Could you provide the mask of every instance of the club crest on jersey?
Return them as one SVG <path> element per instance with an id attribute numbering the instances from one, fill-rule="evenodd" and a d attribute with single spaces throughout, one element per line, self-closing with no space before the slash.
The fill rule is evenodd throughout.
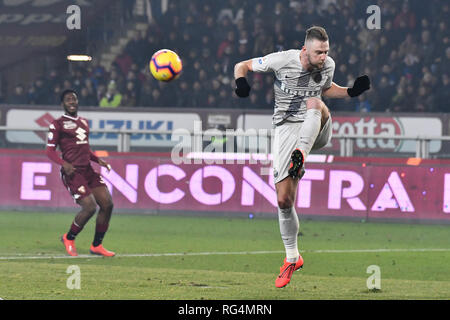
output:
<path id="1" fill-rule="evenodd" d="M 87 121 L 85 119 L 81 119 L 81 121 L 87 128 L 88 124 Z"/>
<path id="2" fill-rule="evenodd" d="M 276 169 L 273 169 L 273 174 L 274 178 L 277 178 L 279 173 L 278 172 Z"/>
<path id="3" fill-rule="evenodd" d="M 77 125 L 75 122 L 71 121 L 64 121 L 63 124 L 64 129 L 69 130 L 74 129 L 78 126 Z"/>

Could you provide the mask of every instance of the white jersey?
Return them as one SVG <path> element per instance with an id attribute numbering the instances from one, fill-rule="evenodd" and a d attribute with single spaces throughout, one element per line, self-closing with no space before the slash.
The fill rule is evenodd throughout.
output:
<path id="1" fill-rule="evenodd" d="M 316 70 L 310 71 L 304 70 L 300 61 L 300 54 L 301 50 L 295 49 L 273 53 L 261 57 L 252 59 L 252 68 L 254 72 L 267 72 L 271 71 L 275 73 L 274 90 L 275 102 L 273 119 L 272 123 L 276 125 L 285 121 L 298 122 L 303 122 L 306 111 L 306 100 L 311 97 L 321 98 L 322 91 L 331 87 L 333 77 L 335 68 L 335 62 L 331 57 L 327 57 L 324 66 L 321 70 Z"/>

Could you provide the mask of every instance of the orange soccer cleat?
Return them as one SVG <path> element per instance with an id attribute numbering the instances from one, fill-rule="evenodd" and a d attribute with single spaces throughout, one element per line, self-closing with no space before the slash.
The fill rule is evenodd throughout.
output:
<path id="1" fill-rule="evenodd" d="M 115 253 L 111 251 L 105 249 L 102 244 L 99 245 L 95 247 L 92 244 L 90 248 L 90 253 L 92 254 L 101 255 L 107 257 L 111 257 L 115 256 Z"/>
<path id="2" fill-rule="evenodd" d="M 68 240 L 67 237 L 67 233 L 61 237 L 61 241 L 64 245 L 67 253 L 72 256 L 76 256 L 78 255 L 76 251 L 75 242 L 75 240 Z"/>
<path id="3" fill-rule="evenodd" d="M 282 267 L 280 267 L 280 273 L 277 278 L 275 282 L 275 286 L 278 288 L 281 288 L 285 286 L 290 282 L 293 272 L 303 267 L 303 259 L 301 255 L 300 254 L 299 258 L 296 263 L 291 263 L 286 261 L 286 257 L 284 260 L 284 263 Z"/>

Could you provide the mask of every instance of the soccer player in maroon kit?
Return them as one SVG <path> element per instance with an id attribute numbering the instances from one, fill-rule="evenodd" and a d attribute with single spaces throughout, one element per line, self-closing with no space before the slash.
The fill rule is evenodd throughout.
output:
<path id="1" fill-rule="evenodd" d="M 89 144 L 89 128 L 87 120 L 77 115 L 78 109 L 78 101 L 76 92 L 72 90 L 65 90 L 61 95 L 61 104 L 65 112 L 63 116 L 53 121 L 49 128 L 46 153 L 49 158 L 61 166 L 61 177 L 64 185 L 69 191 L 76 202 L 81 206 L 81 210 L 76 216 L 68 232 L 60 238 L 63 243 L 68 254 L 72 256 L 77 256 L 75 244 L 75 238 L 89 220 L 96 212 L 98 204 L 100 208 L 97 216 L 94 240 L 90 248 L 90 253 L 105 256 L 114 257 L 115 253 L 105 249 L 101 243 L 108 228 L 113 208 L 112 198 L 100 174 L 94 171 L 89 161 L 93 161 L 110 170 L 110 165 L 95 155 L 91 150 Z M 56 151 L 58 145 L 62 153 L 62 160 Z"/>

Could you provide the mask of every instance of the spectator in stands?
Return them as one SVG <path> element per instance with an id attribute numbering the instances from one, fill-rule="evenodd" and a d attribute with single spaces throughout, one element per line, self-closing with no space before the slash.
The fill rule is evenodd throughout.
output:
<path id="1" fill-rule="evenodd" d="M 449 87 L 441 82 L 449 77 L 450 63 L 449 4 L 438 0 L 430 0 L 425 3 L 418 1 L 378 1 L 382 12 L 382 31 L 367 30 L 362 15 L 370 1 L 340 0 L 303 1 L 285 0 L 251 2 L 235 0 L 211 1 L 192 0 L 187 2 L 169 0 L 167 11 L 153 14 L 155 21 L 147 31 L 137 31 L 110 70 L 105 70 L 96 58 L 90 64 L 79 64 L 71 75 L 73 66 L 50 71 L 48 76 L 42 77 L 44 89 L 34 81 L 23 85 L 23 90 L 28 98 L 27 103 L 56 104 L 54 96 L 61 90 L 75 87 L 84 88 L 100 102 L 107 94 L 107 85 L 112 79 L 116 84 L 116 89 L 125 95 L 124 104 L 144 106 L 190 107 L 199 104 L 198 93 L 192 88 L 197 81 L 204 90 L 204 103 L 207 107 L 214 102 L 217 106 L 272 108 L 266 100 L 270 98 L 273 87 L 270 74 L 256 79 L 261 90 L 260 101 L 250 99 L 242 101 L 231 99 L 233 95 L 229 79 L 232 72 L 229 67 L 234 62 L 275 51 L 293 47 L 301 48 L 306 29 L 314 24 L 329 26 L 332 43 L 329 54 L 340 64 L 334 75 L 336 79 L 342 78 L 341 83 L 347 82 L 346 75 L 356 74 L 366 67 L 374 80 L 374 90 L 367 97 L 373 111 L 411 111 L 415 107 L 419 88 L 423 86 L 436 105 L 435 109 L 424 100 L 416 109 L 430 111 L 449 111 L 446 96 L 442 91 Z M 148 60 L 155 51 L 168 47 L 179 53 L 183 61 L 184 69 L 179 79 L 168 84 L 155 81 L 148 73 Z M 336 110 L 355 111 L 355 104 L 345 100 L 331 101 L 331 106 Z M 133 1 L 123 1 L 131 4 L 124 13 L 124 19 L 134 19 L 129 10 Z M 130 79 L 134 83 L 133 94 L 125 94 Z M 14 93 L 6 97 L 6 102 L 14 101 Z M 152 4 L 152 11 L 162 8 Z M 388 85 L 380 79 L 387 78 Z M 228 95 L 228 102 L 221 95 Z M 187 84 L 190 90 L 184 90 Z"/>
<path id="2" fill-rule="evenodd" d="M 138 102 L 139 100 L 138 105 L 141 106 L 145 106 L 143 107 L 149 106 L 153 103 L 155 103 L 152 100 L 152 88 L 149 82 L 147 81 L 146 80 L 143 84 L 139 97 Z"/>
<path id="3" fill-rule="evenodd" d="M 33 100 L 35 104 L 41 105 L 50 104 L 50 92 L 51 92 L 49 88 L 45 83 L 43 78 L 38 78 L 35 82 L 34 87 L 34 91 Z"/>
<path id="4" fill-rule="evenodd" d="M 190 98 L 191 89 L 187 81 L 179 79 L 181 80 L 179 89 L 177 90 L 176 95 L 176 106 L 179 107 L 185 107 L 189 105 L 190 101 L 189 96 Z"/>
<path id="5" fill-rule="evenodd" d="M 419 62 L 420 62 L 418 55 L 412 52 L 408 52 L 410 53 L 407 53 L 402 62 L 403 70 L 403 75 L 407 75 L 411 77 L 417 76 L 419 72 L 420 68 L 420 66 Z"/>
<path id="6" fill-rule="evenodd" d="M 414 38 L 412 33 L 408 33 L 405 38 L 405 39 L 400 45 L 398 48 L 398 52 L 399 56 L 404 56 L 409 53 L 418 53 L 418 44 L 416 40 Z M 380 60 L 386 62 L 388 56 L 385 56 Z M 385 35 L 382 38 L 386 39 Z"/>
<path id="7" fill-rule="evenodd" d="M 436 94 L 434 102 L 434 104 L 439 111 L 446 112 L 450 112 L 450 78 L 448 74 L 444 73 L 442 75 L 438 85 L 435 90 Z"/>
<path id="8" fill-rule="evenodd" d="M 80 94 L 78 98 L 79 104 L 81 106 L 98 106 L 98 102 L 97 98 L 94 94 L 90 93 L 88 88 L 84 87 L 83 87 L 80 92 Z"/>
<path id="9" fill-rule="evenodd" d="M 57 83 L 58 84 L 55 84 L 52 90 L 52 96 L 51 94 L 50 104 L 53 105 L 60 105 L 61 101 L 60 102 L 60 97 L 63 90 L 61 84 Z"/>
<path id="10" fill-rule="evenodd" d="M 150 58 L 153 53 L 149 55 L 145 55 L 142 53 L 147 53 L 146 50 L 148 47 L 148 40 L 146 36 L 146 32 L 139 32 L 137 31 L 133 33 L 133 38 L 129 41 L 124 50 L 124 53 L 128 55 L 134 62 L 141 66 L 150 55 Z M 125 69 L 124 74 L 125 74 L 129 71 Z"/>
<path id="11" fill-rule="evenodd" d="M 211 93 L 209 93 L 207 98 L 205 106 L 207 108 L 216 108 L 217 106 L 217 100 L 215 95 Z"/>
<path id="12" fill-rule="evenodd" d="M 388 108 L 386 108 L 386 110 L 394 112 L 399 112 L 404 111 L 403 108 L 403 107 L 405 104 L 406 99 L 405 96 L 405 90 L 403 86 L 400 86 L 396 91 L 396 93 L 392 99 L 390 103 L 390 107 Z"/>
<path id="13" fill-rule="evenodd" d="M 197 108 L 200 107 L 204 107 L 206 104 L 205 96 L 203 91 L 202 90 L 202 86 L 200 82 L 199 81 L 195 81 L 192 86 L 192 103 L 191 101 L 192 106 Z"/>
<path id="14" fill-rule="evenodd" d="M 117 107 L 121 105 L 122 99 L 122 94 L 117 90 L 117 86 L 114 80 L 112 80 L 108 85 L 106 95 L 101 99 L 100 103 L 100 107 Z"/>
<path id="15" fill-rule="evenodd" d="M 429 65 L 434 61 L 434 44 L 432 43 L 429 30 L 423 30 L 421 34 L 421 40 L 419 43 L 418 51 L 422 64 Z"/>
<path id="16" fill-rule="evenodd" d="M 49 74 L 49 76 L 45 81 L 49 88 L 53 89 L 56 85 L 61 83 L 61 79 L 56 69 L 52 69 Z"/>
<path id="17" fill-rule="evenodd" d="M 127 81 L 126 88 L 124 92 L 123 97 L 121 104 L 121 106 L 128 107 L 132 107 L 137 106 L 137 102 L 138 98 L 137 92 L 135 88 L 135 82 L 131 81 Z"/>
<path id="18" fill-rule="evenodd" d="M 97 93 L 96 97 L 98 102 L 100 102 L 102 98 L 106 95 L 107 89 L 106 85 L 102 83 L 98 85 L 97 89 Z"/>
<path id="19" fill-rule="evenodd" d="M 22 84 L 17 84 L 14 90 L 14 94 L 9 98 L 9 103 L 12 104 L 27 104 L 29 103 L 27 94 L 25 92 L 24 88 Z"/>
<path id="20" fill-rule="evenodd" d="M 443 53 L 439 55 L 436 61 L 436 69 L 438 74 L 446 74 L 448 75 L 450 68 L 450 47 L 447 47 Z"/>
<path id="21" fill-rule="evenodd" d="M 397 29 L 405 29 L 414 30 L 414 29 L 416 25 L 416 15 L 410 9 L 409 5 L 407 1 L 404 1 L 402 5 L 401 12 L 398 13 L 394 20 L 394 28 Z"/>
<path id="22" fill-rule="evenodd" d="M 153 106 L 160 107 L 164 105 L 163 101 L 161 97 L 161 91 L 158 89 L 156 88 L 152 90 L 151 97 L 151 105 Z"/>
<path id="23" fill-rule="evenodd" d="M 130 70 L 127 75 L 126 80 L 126 85 L 125 92 L 127 92 L 129 97 L 134 101 L 134 106 L 136 106 L 138 101 L 138 97 L 139 97 L 142 84 L 141 85 L 141 80 L 138 79 L 135 71 L 131 70 Z"/>
<path id="24" fill-rule="evenodd" d="M 130 55 L 125 52 L 123 52 L 115 59 L 113 63 L 120 71 L 122 75 L 127 75 L 133 63 L 133 60 Z"/>
<path id="25" fill-rule="evenodd" d="M 390 83 L 388 78 L 386 77 L 388 76 L 382 76 L 376 87 L 377 94 L 375 98 L 375 102 L 374 107 L 370 110 L 375 111 L 383 111 L 387 109 L 389 109 L 393 96 L 394 98 L 395 90 L 394 83 Z"/>
<path id="26" fill-rule="evenodd" d="M 69 79 L 65 79 L 63 82 L 63 85 L 62 90 L 67 90 L 73 87 L 71 81 Z"/>
<path id="27" fill-rule="evenodd" d="M 359 96 L 357 100 L 357 102 L 355 106 L 354 111 L 358 112 L 365 113 L 372 111 L 372 107 L 370 103 L 367 98 L 368 97 Z"/>
<path id="28" fill-rule="evenodd" d="M 417 96 L 415 100 L 415 104 L 413 105 L 414 111 L 423 112 L 429 111 L 434 111 L 435 108 L 433 98 L 431 94 L 430 89 L 422 85 L 421 85 L 418 90 Z"/>
<path id="29" fill-rule="evenodd" d="M 274 51 L 274 37 L 269 33 L 261 27 L 257 27 L 257 29 L 254 46 L 253 53 L 254 56 L 264 56 Z"/>

